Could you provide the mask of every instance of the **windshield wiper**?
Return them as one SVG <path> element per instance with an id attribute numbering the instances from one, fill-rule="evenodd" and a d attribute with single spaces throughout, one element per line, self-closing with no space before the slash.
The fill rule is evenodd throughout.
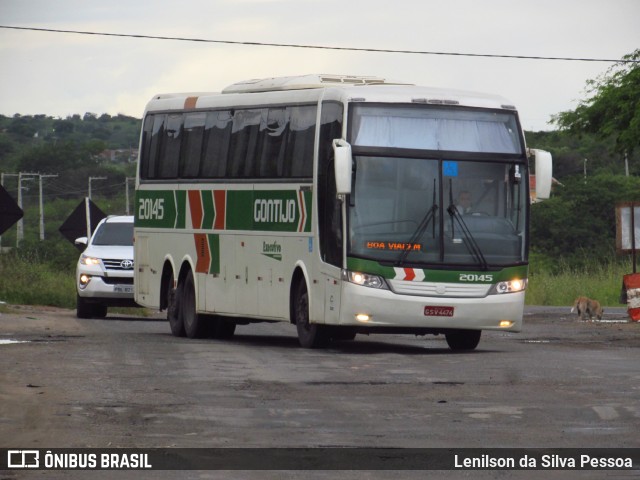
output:
<path id="1" fill-rule="evenodd" d="M 488 264 L 480 248 L 457 208 L 452 202 L 447 209 L 447 211 L 452 218 L 456 220 L 467 241 L 466 244 L 468 249 L 481 266 L 483 270 L 488 270 Z"/>
<path id="2" fill-rule="evenodd" d="M 436 198 L 435 185 L 435 178 L 434 181 L 434 185 L 432 207 L 428 209 L 425 215 L 415 231 L 409 240 L 396 263 L 397 266 L 401 266 L 404 262 L 411 251 L 414 251 L 413 246 L 422 236 L 426 230 L 430 222 L 434 220 L 435 214 L 438 210 L 438 206 L 435 202 Z M 433 223 L 433 234 L 435 238 L 435 220 Z"/>

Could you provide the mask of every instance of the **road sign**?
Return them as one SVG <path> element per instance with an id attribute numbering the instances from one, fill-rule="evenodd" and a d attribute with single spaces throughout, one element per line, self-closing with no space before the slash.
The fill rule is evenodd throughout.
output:
<path id="1" fill-rule="evenodd" d="M 24 213 L 23 211 L 9 194 L 1 185 L 0 187 L 0 235 L 7 230 L 23 217 Z"/>
<path id="2" fill-rule="evenodd" d="M 60 233 L 80 250 L 84 250 L 85 245 L 75 245 L 75 240 L 80 237 L 87 236 L 87 220 L 86 209 L 87 201 L 85 198 L 77 207 L 59 228 Z M 90 200 L 88 200 L 91 231 L 92 234 L 97 225 L 106 215 L 101 209 Z"/>

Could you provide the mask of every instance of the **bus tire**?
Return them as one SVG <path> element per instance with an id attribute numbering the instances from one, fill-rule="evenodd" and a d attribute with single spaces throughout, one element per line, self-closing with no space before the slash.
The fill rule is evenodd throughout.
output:
<path id="1" fill-rule="evenodd" d="M 179 292 L 179 302 L 180 320 L 184 327 L 185 333 L 188 338 L 201 338 L 206 336 L 208 323 L 206 321 L 205 316 L 197 313 L 195 290 L 193 275 L 190 269 L 186 274 L 182 287 Z"/>
<path id="2" fill-rule="evenodd" d="M 167 316 L 172 334 L 177 337 L 184 337 L 185 335 L 184 323 L 180 314 L 180 288 L 173 288 L 174 280 L 173 274 L 171 276 L 169 282 L 165 285 L 167 298 Z"/>
<path id="3" fill-rule="evenodd" d="M 330 340 L 327 329 L 324 325 L 312 324 L 309 321 L 309 305 L 307 288 L 305 283 L 302 279 L 295 288 L 293 302 L 293 313 L 298 335 L 299 345 L 304 348 L 319 348 L 326 347 Z"/>
<path id="4" fill-rule="evenodd" d="M 478 346 L 481 336 L 482 330 L 460 330 L 455 332 L 445 334 L 446 341 L 451 350 L 458 351 L 468 351 L 473 350 Z"/>

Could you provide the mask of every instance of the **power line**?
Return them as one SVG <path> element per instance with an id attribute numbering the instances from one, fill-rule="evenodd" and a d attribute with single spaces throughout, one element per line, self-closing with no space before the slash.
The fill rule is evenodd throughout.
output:
<path id="1" fill-rule="evenodd" d="M 0 25 L 0 28 L 29 31 L 101 36 L 159 40 L 194 42 L 252 46 L 311 49 L 343 51 L 383 53 L 392 53 L 426 55 L 471 57 L 538 60 L 597 62 L 622 63 L 640 63 L 640 60 L 626 59 L 615 59 L 593 58 L 537 56 L 468 53 L 389 49 L 346 47 L 313 45 L 242 41 L 220 40 L 197 38 L 161 36 L 84 31 L 10 26 Z"/>

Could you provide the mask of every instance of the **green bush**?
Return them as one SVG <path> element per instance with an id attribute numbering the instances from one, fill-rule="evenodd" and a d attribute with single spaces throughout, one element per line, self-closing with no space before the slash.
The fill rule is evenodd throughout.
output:
<path id="1" fill-rule="evenodd" d="M 75 308 L 76 301 L 74 272 L 67 269 L 61 269 L 52 264 L 40 261 L 37 255 L 27 256 L 24 250 L 19 254 L 14 251 L 0 256 L 0 300 L 12 304 L 26 304 L 55 306 L 67 308 Z"/>

